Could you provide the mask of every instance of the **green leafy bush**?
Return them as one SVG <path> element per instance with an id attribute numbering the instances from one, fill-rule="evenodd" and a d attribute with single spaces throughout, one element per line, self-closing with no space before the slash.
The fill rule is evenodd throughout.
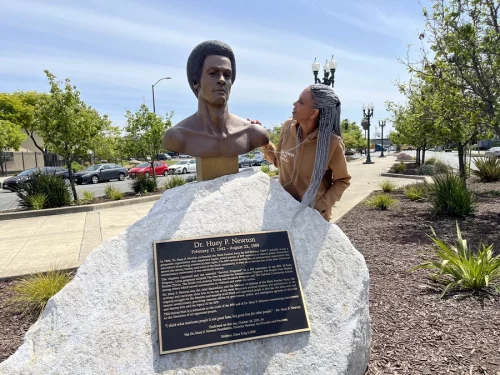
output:
<path id="1" fill-rule="evenodd" d="M 433 177 L 434 183 L 430 190 L 430 200 L 433 207 L 434 215 L 444 214 L 450 216 L 456 216 L 460 217 L 468 215 L 474 212 L 476 206 L 474 193 L 468 189 L 465 183 L 458 176 L 450 172 L 442 175 L 437 175 Z"/>
<path id="2" fill-rule="evenodd" d="M 70 273 L 64 271 L 52 270 L 46 273 L 34 274 L 27 277 L 15 284 L 13 288 L 14 294 L 11 301 L 17 304 L 22 308 L 23 312 L 38 315 L 43 311 L 49 299 L 61 290 L 73 277 Z"/>
<path id="3" fill-rule="evenodd" d="M 112 185 L 108 183 L 108 185 L 107 183 L 104 190 L 104 194 L 106 198 L 111 198 L 111 194 L 117 189 L 112 186 Z"/>
<path id="4" fill-rule="evenodd" d="M 434 165 L 436 163 L 437 159 L 434 157 L 427 159 L 424 164 L 427 165 Z"/>
<path id="5" fill-rule="evenodd" d="M 397 187 L 392 181 L 388 180 L 383 180 L 379 185 L 381 188 L 383 192 L 391 192 L 395 190 L 396 190 Z"/>
<path id="6" fill-rule="evenodd" d="M 472 170 L 472 173 L 476 176 L 483 182 L 487 182 L 500 181 L 500 158 L 474 158 L 474 162 L 477 170 Z"/>
<path id="7" fill-rule="evenodd" d="M 117 189 L 114 189 L 114 190 L 110 192 L 110 194 L 109 198 L 112 200 L 120 200 L 124 197 L 124 193 Z"/>
<path id="8" fill-rule="evenodd" d="M 47 197 L 46 195 L 41 193 L 36 194 L 28 197 L 31 208 L 31 209 L 35 210 L 39 210 L 44 209 L 47 201 Z"/>
<path id="9" fill-rule="evenodd" d="M 418 169 L 418 174 L 421 175 L 427 175 L 431 176 L 435 174 L 435 169 L 434 165 L 427 164 L 429 165 L 421 165 Z"/>
<path id="10" fill-rule="evenodd" d="M 416 201 L 424 199 L 427 197 L 429 188 L 427 183 L 423 182 L 424 183 L 416 183 L 409 185 L 407 185 L 404 189 L 404 193 L 406 197 L 413 201 Z"/>
<path id="11" fill-rule="evenodd" d="M 74 160 L 71 164 L 71 169 L 75 171 L 75 172 L 79 172 L 85 169 L 86 167 L 75 161 Z"/>
<path id="12" fill-rule="evenodd" d="M 450 172 L 450 167 L 446 164 L 443 162 L 439 160 L 437 160 L 434 164 L 434 170 L 435 174 L 444 174 Z"/>
<path id="13" fill-rule="evenodd" d="M 270 171 L 270 167 L 267 165 L 262 165 L 260 168 L 260 170 L 264 173 L 268 173 Z"/>
<path id="14" fill-rule="evenodd" d="M 402 174 L 402 173 L 406 171 L 406 165 L 402 160 L 401 162 L 395 165 L 391 168 L 391 172 L 396 173 Z"/>
<path id="15" fill-rule="evenodd" d="M 167 189 L 171 189 L 175 187 L 184 185 L 186 182 L 187 181 L 183 178 L 179 176 L 174 176 L 176 175 L 169 177 L 164 185 L 164 187 L 167 191 Z"/>
<path id="16" fill-rule="evenodd" d="M 157 187 L 157 183 L 156 179 L 152 178 L 149 178 L 144 175 L 138 175 L 137 178 L 132 181 L 131 186 L 132 189 L 136 194 L 141 193 L 153 192 L 156 191 Z"/>
<path id="17" fill-rule="evenodd" d="M 399 201 L 385 194 L 381 193 L 374 196 L 367 200 L 366 203 L 369 207 L 380 210 L 387 210 Z"/>
<path id="18" fill-rule="evenodd" d="M 433 228 L 431 226 L 432 236 L 429 236 L 436 246 L 436 254 L 440 259 L 440 261 L 429 261 L 415 267 L 412 270 L 424 268 L 438 270 L 434 277 L 437 281 L 442 282 L 445 286 L 441 298 L 449 291 L 454 288 L 477 290 L 490 286 L 498 286 L 500 281 L 500 254 L 493 258 L 493 245 L 487 246 L 481 243 L 477 252 L 471 251 L 468 246 L 467 241 L 462 236 L 457 222 L 457 237 L 455 245 L 445 243 L 438 238 Z"/>
<path id="19" fill-rule="evenodd" d="M 46 198 L 43 208 L 53 208 L 65 206 L 70 204 L 71 200 L 70 192 L 68 187 L 63 179 L 54 175 L 45 175 L 42 174 L 38 175 L 33 175 L 30 180 L 21 183 L 20 188 L 17 192 L 21 207 L 33 209 L 33 196 L 37 196 L 44 195 Z"/>
<path id="20" fill-rule="evenodd" d="M 92 203 L 96 197 L 95 193 L 85 190 L 82 194 L 81 202 L 85 204 Z"/>

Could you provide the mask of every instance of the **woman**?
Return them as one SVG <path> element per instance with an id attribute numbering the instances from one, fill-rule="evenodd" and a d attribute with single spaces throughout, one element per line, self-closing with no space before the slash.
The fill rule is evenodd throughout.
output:
<path id="1" fill-rule="evenodd" d="M 284 123 L 281 130 L 280 140 L 276 146 L 271 143 L 263 147 L 265 158 L 280 169 L 279 180 L 283 187 L 296 199 L 302 203 L 302 209 L 308 206 L 315 208 L 328 222 L 331 218 L 331 213 L 334 203 L 340 200 L 343 193 L 350 184 L 351 177 L 348 173 L 340 131 L 340 101 L 331 87 L 321 84 L 316 84 L 308 87 L 302 92 L 298 100 L 294 103 L 293 120 L 289 120 Z"/>

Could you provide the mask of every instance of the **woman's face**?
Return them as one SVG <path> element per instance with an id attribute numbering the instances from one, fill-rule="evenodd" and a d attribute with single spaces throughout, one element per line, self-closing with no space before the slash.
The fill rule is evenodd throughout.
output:
<path id="1" fill-rule="evenodd" d="M 315 110 L 314 105 L 313 95 L 311 91 L 310 87 L 305 88 L 300 95 L 298 100 L 293 104 L 294 108 L 292 114 L 294 120 L 300 123 L 302 122 L 309 121 L 315 117 L 317 110 Z"/>

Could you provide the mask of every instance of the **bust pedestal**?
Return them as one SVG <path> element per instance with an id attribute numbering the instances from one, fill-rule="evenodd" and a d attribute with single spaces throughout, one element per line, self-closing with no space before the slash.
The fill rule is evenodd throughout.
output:
<path id="1" fill-rule="evenodd" d="M 234 174 L 239 172 L 238 156 L 231 156 L 227 157 L 196 157 L 196 161 L 197 181 L 204 181 L 214 179 L 225 175 Z"/>

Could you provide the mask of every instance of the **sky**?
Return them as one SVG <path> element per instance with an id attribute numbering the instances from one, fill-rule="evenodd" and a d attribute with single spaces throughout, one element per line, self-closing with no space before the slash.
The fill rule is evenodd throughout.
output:
<path id="1" fill-rule="evenodd" d="M 394 85 L 395 79 L 407 77 L 406 68 L 395 59 L 406 55 L 409 43 L 418 46 L 418 35 L 424 25 L 418 0 L 284 0 L 220 1 L 190 0 L 178 1 L 158 0 L 128 1 L 124 0 L 0 0 L 0 92 L 37 90 L 46 92 L 49 88 L 43 69 L 47 69 L 61 79 L 70 78 L 87 104 L 108 115 L 115 125 L 125 126 L 125 110 L 136 111 L 144 101 L 152 110 L 151 85 L 166 75 L 173 79 L 159 82 L 155 87 L 156 113 L 174 112 L 173 123 L 177 123 L 196 111 L 197 102 L 188 85 L 185 68 L 189 53 L 201 41 L 214 39 L 224 41 L 232 47 L 236 56 L 237 74 L 229 102 L 230 112 L 242 117 L 260 120 L 269 129 L 290 117 L 294 102 L 305 87 L 314 82 L 311 66 L 315 58 L 322 64 L 333 55 L 337 61 L 334 88 L 342 103 L 342 117 L 359 123 L 362 117 L 362 104 L 374 102 L 374 121 L 390 117 L 385 108 L 385 101 L 404 101 Z"/>

